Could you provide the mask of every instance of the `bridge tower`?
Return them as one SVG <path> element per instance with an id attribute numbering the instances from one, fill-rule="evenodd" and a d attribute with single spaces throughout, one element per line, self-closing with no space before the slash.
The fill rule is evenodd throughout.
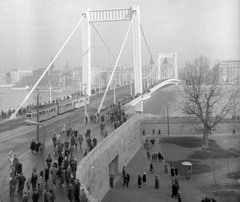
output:
<path id="1" fill-rule="evenodd" d="M 83 69 L 83 84 L 86 84 L 87 90 L 86 88 L 86 92 L 90 97 L 91 93 L 91 36 L 90 23 L 92 22 L 127 21 L 131 21 L 130 27 L 132 24 L 133 32 L 133 38 L 134 70 L 134 77 L 135 93 L 142 93 L 142 72 L 141 49 L 141 38 L 140 17 L 140 13 L 139 6 L 135 6 L 128 8 L 110 9 L 92 10 L 88 9 L 83 13 L 84 17 L 83 36 L 83 43 L 82 47 L 83 53 L 82 63 Z M 116 64 L 109 81 L 107 88 L 107 90 L 112 81 L 113 77 L 119 58 L 121 54 L 121 50 L 116 63 Z M 143 111 L 143 106 L 142 102 L 136 105 L 136 111 Z M 102 101 L 100 105 L 102 105 L 102 103 L 106 96 L 104 96 Z M 81 90 L 84 92 L 84 89 Z"/>

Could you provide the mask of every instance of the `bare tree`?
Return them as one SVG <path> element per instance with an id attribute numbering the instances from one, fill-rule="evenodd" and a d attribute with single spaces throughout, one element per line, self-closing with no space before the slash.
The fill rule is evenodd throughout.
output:
<path id="1" fill-rule="evenodd" d="M 221 70 L 218 65 L 211 66 L 210 60 L 202 55 L 193 62 L 187 62 L 184 68 L 180 74 L 180 80 L 182 81 L 180 85 L 179 92 L 181 97 L 179 103 L 179 107 L 181 111 L 185 114 L 190 117 L 195 117 L 201 121 L 204 127 L 203 136 L 203 146 L 206 147 L 208 146 L 208 138 L 211 131 L 214 127 L 228 115 L 233 112 L 235 100 L 239 94 L 239 89 L 238 85 L 226 85 L 226 83 L 221 83 Z"/>

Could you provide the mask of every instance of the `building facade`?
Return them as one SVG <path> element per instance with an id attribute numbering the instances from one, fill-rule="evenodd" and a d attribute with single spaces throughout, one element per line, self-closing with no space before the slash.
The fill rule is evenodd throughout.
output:
<path id="1" fill-rule="evenodd" d="M 227 61 L 223 61 L 219 63 L 219 67 L 221 68 L 221 77 L 220 79 L 221 83 L 232 84 L 240 84 L 240 60 L 229 60 Z"/>

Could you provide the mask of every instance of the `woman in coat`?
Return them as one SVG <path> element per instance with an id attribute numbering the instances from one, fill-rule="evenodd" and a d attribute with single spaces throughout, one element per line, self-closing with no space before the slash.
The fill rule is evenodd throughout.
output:
<path id="1" fill-rule="evenodd" d="M 146 184 L 146 175 L 145 171 L 142 178 L 144 184 L 145 182 Z"/>

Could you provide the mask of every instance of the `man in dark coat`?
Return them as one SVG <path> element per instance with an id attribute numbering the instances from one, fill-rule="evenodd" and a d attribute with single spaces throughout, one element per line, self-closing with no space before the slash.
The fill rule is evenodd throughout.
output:
<path id="1" fill-rule="evenodd" d="M 50 154 L 46 160 L 48 168 L 50 168 L 51 167 L 52 159 Z"/>
<path id="2" fill-rule="evenodd" d="M 35 142 L 33 138 L 32 141 L 30 145 L 30 149 L 33 154 L 35 150 Z"/>
<path id="3" fill-rule="evenodd" d="M 74 192 L 72 184 L 70 182 L 68 189 L 68 191 L 67 196 L 70 202 L 73 202 L 74 196 Z"/>
<path id="4" fill-rule="evenodd" d="M 34 190 L 36 190 L 36 186 L 38 177 L 37 174 L 32 173 L 31 182 L 33 191 Z"/>
<path id="5" fill-rule="evenodd" d="M 155 188 L 158 189 L 159 189 L 160 185 L 159 184 L 159 179 L 158 175 L 156 176 L 155 177 Z"/>
<path id="6" fill-rule="evenodd" d="M 173 178 L 175 174 L 174 173 L 174 168 L 172 164 L 171 165 L 171 175 Z"/>
<path id="7" fill-rule="evenodd" d="M 162 156 L 160 152 L 159 151 L 158 156 L 159 162 L 161 162 L 162 158 Z"/>
<path id="8" fill-rule="evenodd" d="M 75 202 L 79 202 L 80 198 L 79 200 L 80 188 L 80 182 L 77 180 L 75 180 L 74 183 L 74 196 Z"/>
<path id="9" fill-rule="evenodd" d="M 138 176 L 138 187 L 141 188 L 142 180 L 141 176 L 139 174 Z"/>
<path id="10" fill-rule="evenodd" d="M 127 187 L 128 187 L 130 180 L 130 176 L 128 172 L 126 176 L 127 180 L 127 184 L 126 182 Z"/>
<path id="11" fill-rule="evenodd" d="M 18 191 L 21 195 L 22 194 L 24 187 L 24 186 L 26 179 L 23 175 L 22 172 L 19 176 L 18 183 Z"/>
<path id="12" fill-rule="evenodd" d="M 18 159 L 16 166 L 16 173 L 17 175 L 22 173 L 22 164 Z"/>
<path id="13" fill-rule="evenodd" d="M 113 188 L 114 179 L 112 174 L 110 177 L 110 187 Z"/>
<path id="14" fill-rule="evenodd" d="M 32 195 L 32 198 L 33 202 L 38 202 L 39 196 L 39 194 L 37 190 L 36 189 Z"/>

